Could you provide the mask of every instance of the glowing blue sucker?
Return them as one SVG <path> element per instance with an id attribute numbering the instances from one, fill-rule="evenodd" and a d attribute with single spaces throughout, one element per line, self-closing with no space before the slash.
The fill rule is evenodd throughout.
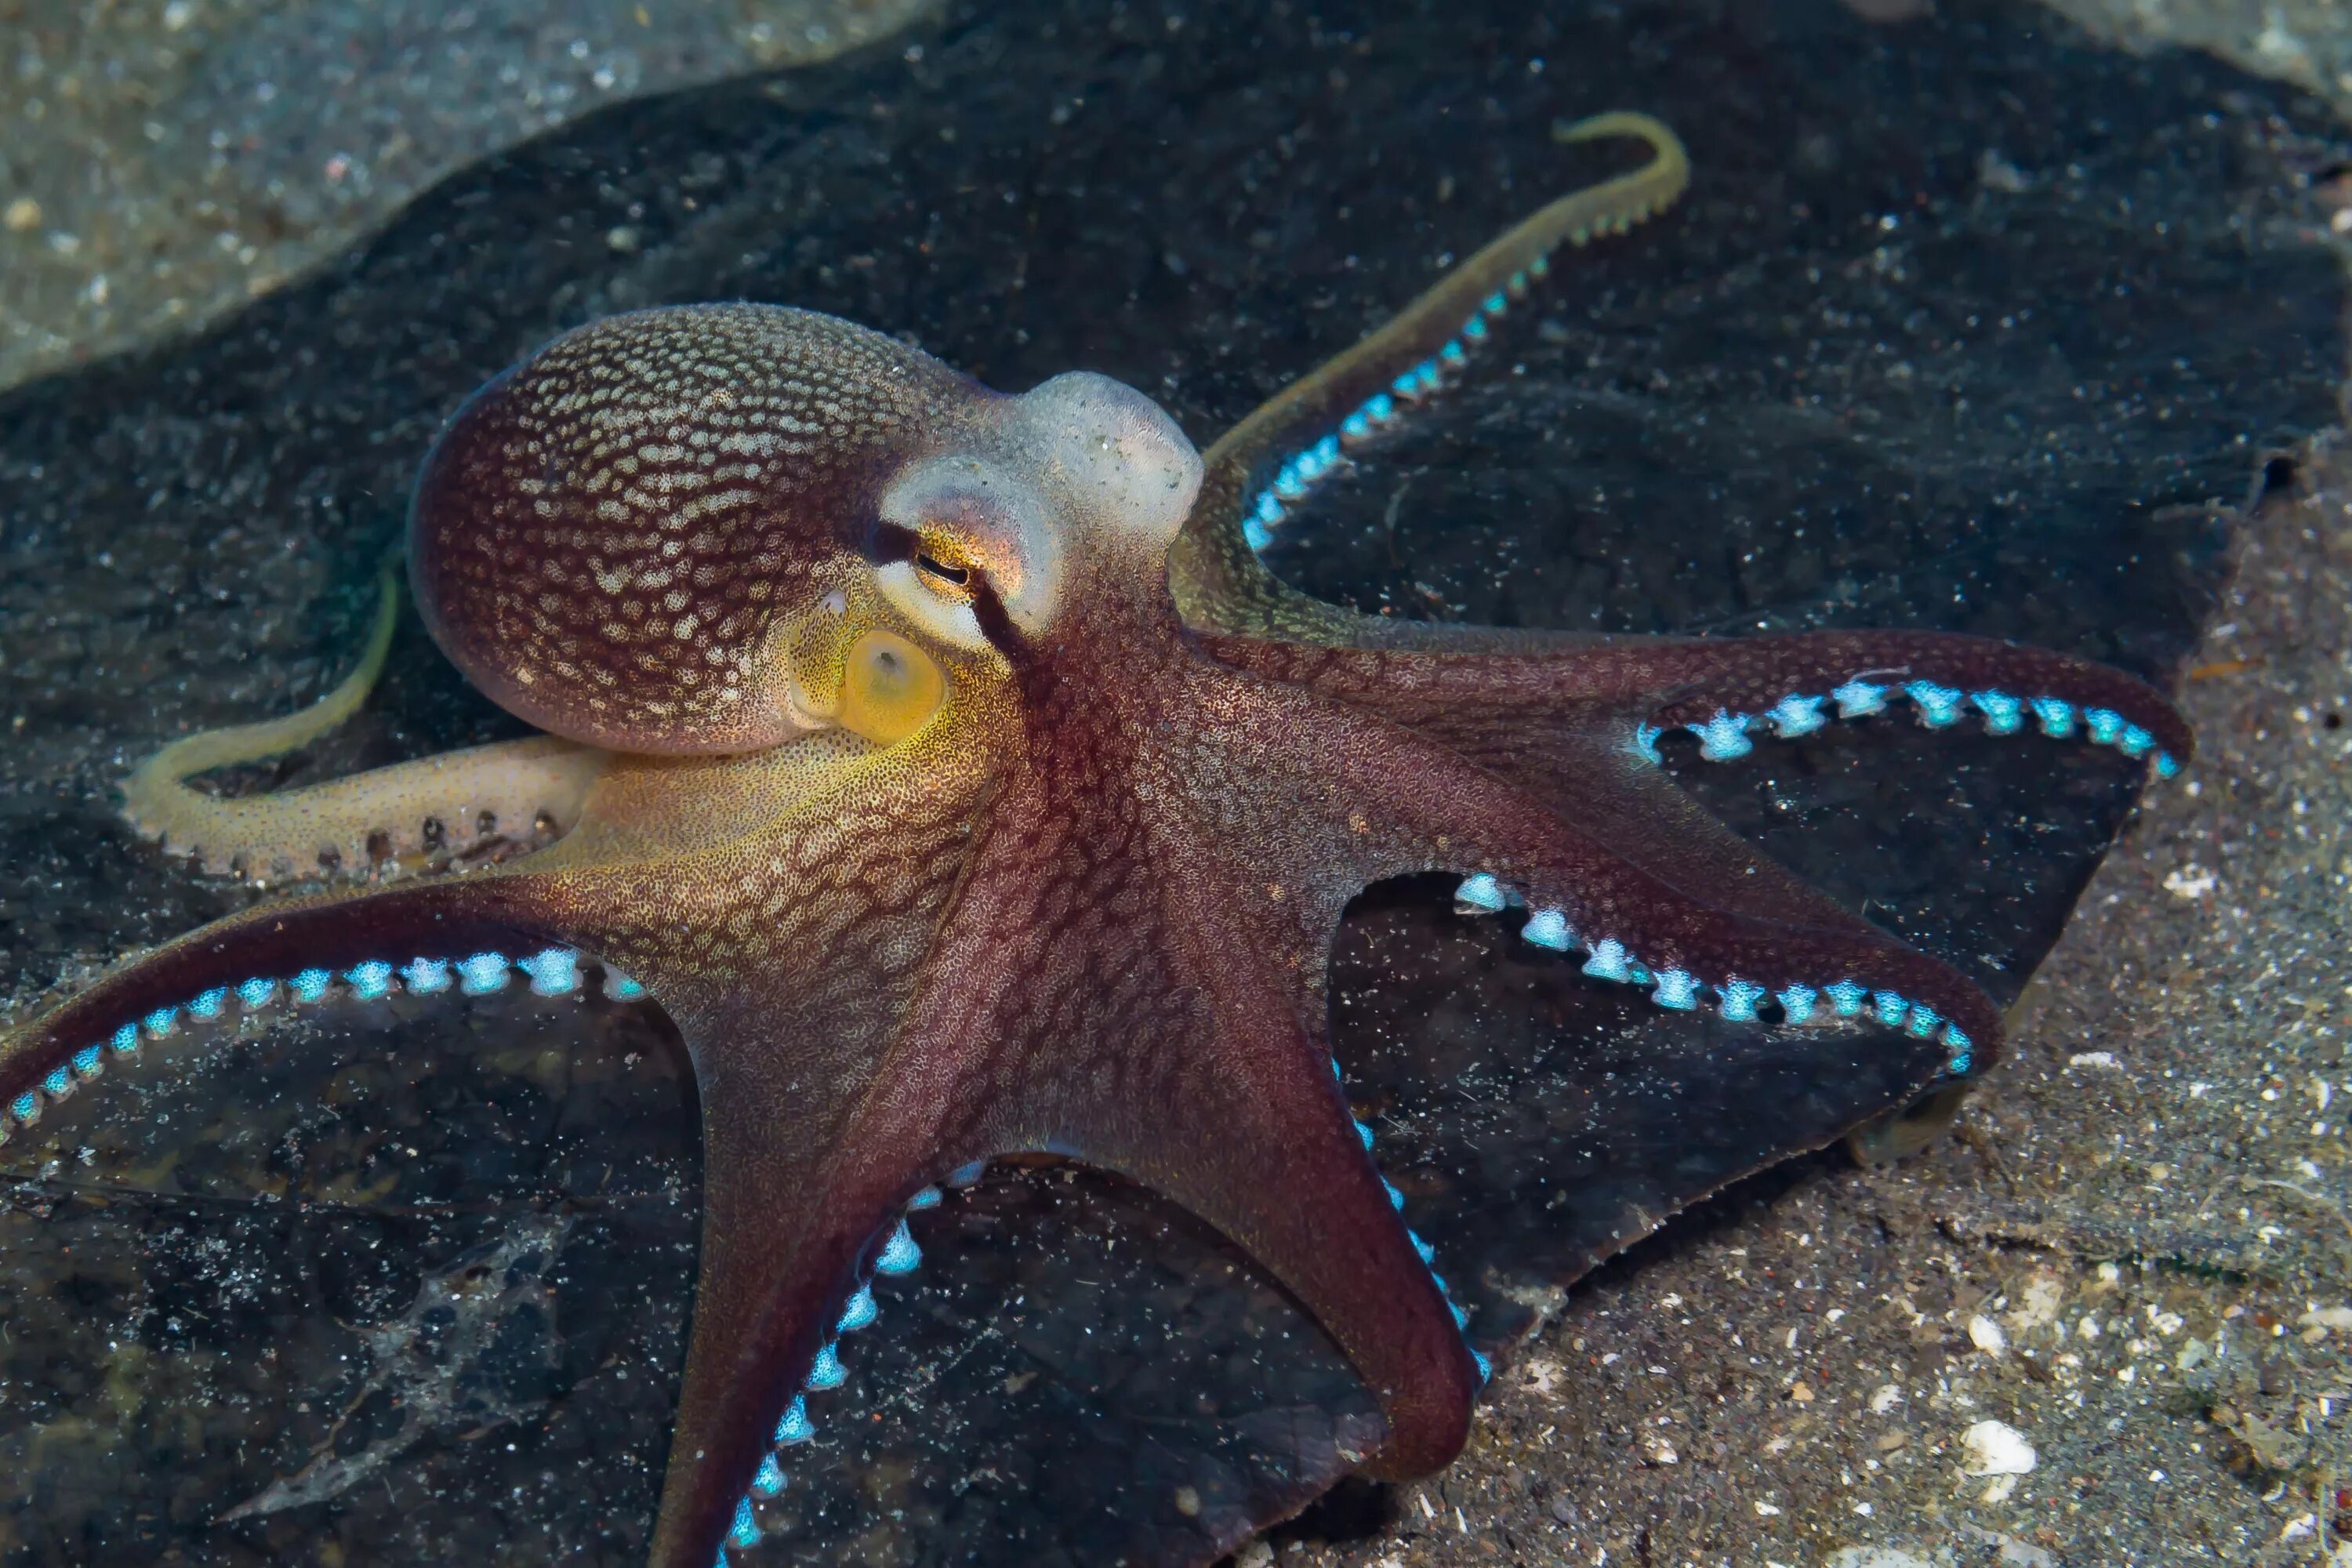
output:
<path id="1" fill-rule="evenodd" d="M 58 1067 L 41 1079 L 41 1088 L 54 1100 L 61 1100 L 71 1092 L 75 1085 L 69 1071 L 66 1067 Z"/>
<path id="2" fill-rule="evenodd" d="M 1821 710 L 1825 698 L 1790 695 L 1784 698 L 1765 714 L 1781 738 L 1792 740 L 1825 728 L 1828 721 Z"/>
<path id="3" fill-rule="evenodd" d="M 1622 943 L 1612 938 L 1604 938 L 1595 943 L 1582 971 L 1584 974 L 1604 980 L 1630 983 L 1632 977 L 1628 953 Z"/>
<path id="4" fill-rule="evenodd" d="M 1492 1376 L 1492 1363 L 1488 1357 L 1472 1347 L 1470 1354 L 1477 1372 L 1482 1384 L 1490 1381 Z"/>
<path id="5" fill-rule="evenodd" d="M 248 1010 L 257 1009 L 268 1004 L 277 994 L 278 984 L 273 978 L 257 977 L 247 980 L 236 987 L 236 994 L 242 1006 Z"/>
<path id="6" fill-rule="evenodd" d="M 920 1265 L 921 1253 L 903 1218 L 898 1222 L 887 1241 L 875 1265 L 877 1272 L 898 1277 L 911 1272 Z"/>
<path id="7" fill-rule="evenodd" d="M 1832 1004 L 1836 1016 L 1843 1017 L 1852 1017 L 1857 1016 L 1869 994 L 1864 988 L 1851 981 L 1843 981 L 1825 988 L 1824 993 Z"/>
<path id="8" fill-rule="evenodd" d="M 1695 730 L 1701 739 L 1701 755 L 1705 760 L 1719 762 L 1734 760 L 1752 752 L 1753 744 L 1746 736 L 1747 718 L 1719 709 L 1715 715 Z"/>
<path id="9" fill-rule="evenodd" d="M 985 1173 L 986 1161 L 974 1161 L 950 1173 L 946 1182 L 949 1185 L 960 1188 L 969 1187 L 976 1184 Z"/>
<path id="10" fill-rule="evenodd" d="M 422 995 L 436 994 L 449 988 L 453 982 L 449 964 L 444 961 L 427 959 L 421 956 L 414 959 L 400 971 L 402 981 L 412 993 Z"/>
<path id="11" fill-rule="evenodd" d="M 1791 1025 L 1803 1025 L 1809 1021 L 1816 1006 L 1817 994 L 1813 988 L 1801 984 L 1791 984 L 1777 994 L 1776 999 L 1781 1006 L 1786 1021 Z"/>
<path id="12" fill-rule="evenodd" d="M 147 1032 L 154 1037 L 160 1039 L 167 1037 L 173 1033 L 177 1009 L 167 1007 L 150 1012 L 142 1020 L 142 1024 Z"/>
<path id="13" fill-rule="evenodd" d="M 1962 690 L 1923 679 L 1910 682 L 1903 689 L 1915 705 L 1919 723 L 1932 729 L 1947 728 L 1958 722 L 1961 717 L 1960 706 L 1966 696 Z"/>
<path id="14" fill-rule="evenodd" d="M 1969 1036 L 1955 1026 L 1947 1023 L 1942 1030 L 1941 1040 L 1952 1053 L 1948 1065 L 1948 1070 L 1955 1074 L 1967 1074 L 1973 1066 L 1972 1043 Z"/>
<path id="15" fill-rule="evenodd" d="M 608 965 L 604 970 L 603 984 L 604 993 L 610 999 L 620 1001 L 631 1001 L 646 995 L 646 989 L 642 984 Z"/>
<path id="16" fill-rule="evenodd" d="M 2083 718 L 2087 736 L 2094 744 L 2114 744 L 2119 740 L 2126 726 L 2126 721 L 2120 713 L 2105 709 L 2090 709 L 2084 711 Z"/>
<path id="17" fill-rule="evenodd" d="M 289 983 L 289 989 L 299 1003 L 315 1003 L 324 996 L 332 980 L 332 975 L 325 969 L 310 968 L 299 972 Z"/>
<path id="18" fill-rule="evenodd" d="M 813 1440 L 815 1435 L 814 1426 L 807 1413 L 805 1398 L 797 1394 L 788 1406 L 773 1434 L 773 1442 L 779 1446 L 796 1445 Z"/>
<path id="19" fill-rule="evenodd" d="M 576 952 L 563 949 L 550 949 L 521 961 L 518 966 L 530 978 L 530 988 L 533 994 L 543 996 L 568 994 L 578 988 L 580 983 Z"/>
<path id="20" fill-rule="evenodd" d="M 487 952 L 474 954 L 458 962 L 456 966 L 460 978 L 460 989 L 465 995 L 474 996 L 494 994 L 502 990 L 509 982 L 510 964 L 503 954 Z"/>
<path id="21" fill-rule="evenodd" d="M 93 1079 L 100 1076 L 102 1068 L 100 1047 L 93 1046 L 76 1052 L 71 1058 L 70 1065 L 74 1075 L 85 1081 Z"/>
<path id="22" fill-rule="evenodd" d="M 2116 743 L 2126 756 L 2137 758 L 2146 753 L 2155 743 L 2153 734 L 2139 726 L 2126 723 Z"/>
<path id="23" fill-rule="evenodd" d="M 1483 317 L 1474 315 L 1465 321 L 1461 331 L 1461 336 L 1475 344 L 1484 341 L 1489 330 Z"/>
<path id="24" fill-rule="evenodd" d="M 1756 1005 L 1769 994 L 1764 986 L 1749 982 L 1734 979 L 1726 982 L 1721 987 L 1720 1016 L 1729 1021 L 1752 1021 L 1757 1017 Z"/>
<path id="25" fill-rule="evenodd" d="M 1384 1179 L 1382 1184 L 1393 1209 L 1401 1212 L 1404 1206 L 1405 1197 L 1402 1191 Z"/>
<path id="26" fill-rule="evenodd" d="M 138 1025 L 129 1024 L 121 1026 L 114 1033 L 110 1041 L 110 1048 L 119 1056 L 130 1056 L 136 1053 L 142 1042 Z"/>
<path id="27" fill-rule="evenodd" d="M 752 1483 L 752 1489 L 763 1499 L 772 1499 L 782 1494 L 787 1483 L 785 1475 L 775 1456 L 772 1453 L 764 1457 Z"/>
<path id="28" fill-rule="evenodd" d="M 1900 1026 L 1910 1006 L 1909 1002 L 1898 994 L 1889 991 L 1879 991 L 1874 996 L 1875 1016 L 1879 1022 L 1890 1026 Z"/>
<path id="29" fill-rule="evenodd" d="M 926 1186 L 916 1193 L 907 1203 L 906 1211 L 911 1213 L 939 1207 L 942 1200 L 942 1194 L 937 1186 Z"/>
<path id="30" fill-rule="evenodd" d="M 40 1106 L 36 1095 L 28 1091 L 16 1098 L 9 1105 L 9 1113 L 18 1123 L 28 1126 L 37 1121 L 40 1114 Z"/>
<path id="31" fill-rule="evenodd" d="M 1653 1000 L 1657 1005 L 1676 1010 L 1692 1010 L 1697 1005 L 1697 984 L 1694 975 L 1677 969 L 1670 969 L 1658 973 Z"/>
<path id="32" fill-rule="evenodd" d="M 1448 1308 L 1459 1331 L 1466 1330 L 1468 1323 L 1468 1314 L 1459 1304 L 1454 1302 L 1449 1298 L 1447 1301 Z"/>
<path id="33" fill-rule="evenodd" d="M 2160 778 L 2168 779 L 2176 776 L 2180 770 L 2180 763 L 2168 752 L 2158 752 L 2154 763 L 2155 771 Z"/>
<path id="34" fill-rule="evenodd" d="M 210 1021 L 219 1016 L 229 994 L 227 987 L 215 987 L 202 993 L 188 1005 L 188 1011 L 193 1017 Z"/>
<path id="35" fill-rule="evenodd" d="M 748 1499 L 739 1500 L 728 1539 L 729 1543 L 740 1549 L 747 1550 L 757 1545 L 761 1538 L 761 1533 Z"/>
<path id="36" fill-rule="evenodd" d="M 346 978 L 355 996 L 362 1000 L 374 1000 L 388 994 L 393 985 L 394 971 L 390 963 L 380 961 L 370 961 L 361 963 L 347 973 Z"/>
<path id="37" fill-rule="evenodd" d="M 1522 928 L 1521 936 L 1527 942 L 1558 952 L 1567 952 L 1573 944 L 1574 937 L 1563 912 L 1556 909 L 1542 909 L 1533 912 Z"/>
<path id="38" fill-rule="evenodd" d="M 1486 314 L 1491 317 L 1500 317 L 1507 311 L 1507 301 L 1504 293 L 1498 292 L 1488 296 L 1482 306 Z"/>
<path id="39" fill-rule="evenodd" d="M 1487 873 L 1477 873 L 1464 879 L 1455 889 L 1454 900 L 1456 912 L 1465 915 L 1498 913 L 1507 906 L 1507 895 L 1497 879 Z"/>
<path id="40" fill-rule="evenodd" d="M 857 1291 L 849 1299 L 836 1325 L 836 1334 L 856 1331 L 871 1325 L 877 1318 L 877 1309 L 869 1285 L 861 1284 Z"/>
<path id="41" fill-rule="evenodd" d="M 2059 698 L 2044 696 L 2031 700 L 2030 705 L 2044 734 L 2052 739 L 2065 739 L 2073 734 L 2076 721 L 2074 705 Z"/>
<path id="42" fill-rule="evenodd" d="M 1255 515 L 1244 519 L 1243 530 L 1245 543 L 1254 552 L 1262 552 L 1271 545 L 1273 537 L 1268 526 Z"/>
<path id="43" fill-rule="evenodd" d="M 1433 1246 L 1422 1238 L 1414 1232 L 1408 1230 L 1408 1240 L 1425 1265 L 1433 1265 L 1435 1251 Z"/>
<path id="44" fill-rule="evenodd" d="M 1664 759 L 1657 748 L 1657 742 L 1664 731 L 1659 727 L 1644 723 L 1636 727 L 1634 737 L 1635 749 L 1649 761 L 1654 763 L 1662 763 Z"/>
<path id="45" fill-rule="evenodd" d="M 839 1387 L 847 1378 L 846 1369 L 840 1361 L 835 1344 L 828 1342 L 819 1351 L 804 1380 L 803 1388 L 810 1392 L 822 1392 Z"/>
<path id="46" fill-rule="evenodd" d="M 2023 723 L 2023 704 L 2018 698 L 1998 690 L 1989 689 L 1970 693 L 1969 700 L 1984 717 L 1987 733 L 1997 736 L 2015 734 Z"/>
<path id="47" fill-rule="evenodd" d="M 1375 1135 L 1370 1126 L 1363 1121 L 1359 1121 L 1355 1122 L 1363 1147 L 1368 1153 L 1373 1147 L 1375 1142 Z"/>
<path id="48" fill-rule="evenodd" d="M 1937 1025 L 1941 1022 L 1940 1016 L 1926 1005 L 1915 1003 L 1911 1006 L 1905 1023 L 1906 1031 L 1916 1038 L 1927 1038 L 1935 1034 Z"/>
<path id="49" fill-rule="evenodd" d="M 1885 711 L 1887 688 L 1857 679 L 1849 680 L 1833 690 L 1830 695 L 1838 705 L 1840 718 L 1844 721 Z"/>

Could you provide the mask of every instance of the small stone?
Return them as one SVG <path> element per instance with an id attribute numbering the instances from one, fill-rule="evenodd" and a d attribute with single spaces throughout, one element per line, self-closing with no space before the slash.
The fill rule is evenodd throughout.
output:
<path id="1" fill-rule="evenodd" d="M 1968 1326 L 1969 1338 L 1978 1350 L 1990 1355 L 2000 1356 L 2006 1352 L 2006 1336 L 1997 1322 L 1989 1316 L 1979 1314 L 1970 1317 Z"/>
<path id="2" fill-rule="evenodd" d="M 1967 1475 L 2000 1477 L 2030 1474 L 2038 1461 L 2034 1447 L 2022 1433 L 2000 1421 L 1980 1420 L 1965 1428 L 1961 1439 L 1967 1457 L 1962 1468 Z"/>
<path id="3" fill-rule="evenodd" d="M 19 197 L 9 202 L 4 211 L 0 211 L 0 219 L 10 231 L 21 233 L 37 228 L 41 223 L 44 215 L 40 203 L 29 197 Z"/>

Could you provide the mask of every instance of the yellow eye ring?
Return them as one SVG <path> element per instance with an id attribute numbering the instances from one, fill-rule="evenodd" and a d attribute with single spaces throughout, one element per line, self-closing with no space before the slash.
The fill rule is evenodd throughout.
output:
<path id="1" fill-rule="evenodd" d="M 919 731 L 941 705 L 946 687 L 944 673 L 935 660 L 911 641 L 890 632 L 877 630 L 865 633 L 852 645 L 845 658 L 838 707 L 838 723 L 878 745 L 893 745 Z"/>

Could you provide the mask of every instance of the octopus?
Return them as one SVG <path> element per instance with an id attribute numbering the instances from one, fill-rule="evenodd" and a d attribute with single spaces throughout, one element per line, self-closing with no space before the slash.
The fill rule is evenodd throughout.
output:
<path id="1" fill-rule="evenodd" d="M 2156 689 L 2082 658 L 1958 634 L 1853 629 L 1709 638 L 1517 632 L 1359 616 L 1287 588 L 1260 560 L 1328 475 L 1374 456 L 1391 427 L 1444 390 L 1569 249 L 1616 236 L 1671 205 L 1689 178 L 1681 143 L 1644 115 L 1590 119 L 1570 139 L 1633 139 L 1646 163 L 1549 204 L 1463 263 L 1381 329 L 1277 395 L 1202 452 L 1149 397 L 1081 371 L 1008 396 L 883 333 L 810 311 L 744 302 L 655 309 L 583 325 L 489 383 L 455 413 L 425 462 L 409 516 L 407 576 L 431 635 L 479 689 L 543 733 L 283 793 L 223 799 L 190 778 L 308 743 L 354 710 L 386 658 L 394 595 L 354 676 L 310 710 L 167 746 L 125 785 L 131 820 L 171 850 L 261 879 L 377 865 L 416 870 L 257 905 L 132 959 L 0 1037 L 0 1140 L 176 1031 L 325 996 L 604 989 L 658 1005 L 683 1037 L 699 1089 L 706 1169 L 698 1279 L 650 1563 L 699 1568 L 755 1553 L 843 1368 L 839 1342 L 875 1321 L 874 1281 L 917 1264 L 907 1219 L 995 1160 L 1054 1158 L 1107 1170 L 1161 1194 L 1232 1240 L 1329 1335 L 1381 1415 L 1343 1463 L 1374 1479 L 1424 1477 L 1455 1458 L 1489 1368 L 1332 1059 L 1326 979 L 1342 910 L 1370 885 L 1422 872 L 1454 877 L 1457 909 L 1517 920 L 1519 937 L 1658 1005 L 1781 1032 L 1835 1031 L 1927 1047 L 1929 1097 L 1980 1078 L 2000 1054 L 2001 1016 L 1974 983 L 1810 888 L 1703 812 L 1661 766 L 1661 740 L 1685 731 L 1708 761 L 1882 714 L 2105 745 L 2167 777 L 2190 756 L 2186 725 Z M 456 856 L 486 836 L 509 853 Z"/>

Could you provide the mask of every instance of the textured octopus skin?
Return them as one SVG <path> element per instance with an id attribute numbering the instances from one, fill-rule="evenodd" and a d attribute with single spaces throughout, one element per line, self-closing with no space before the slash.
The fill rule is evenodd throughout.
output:
<path id="1" fill-rule="evenodd" d="M 480 801 L 536 815 L 555 842 L 487 868 L 263 905 L 145 954 L 0 1037 L 0 1134 L 190 1013 L 328 984 L 434 990 L 516 952 L 582 953 L 667 1010 L 690 1050 L 704 1109 L 706 1214 L 690 1345 L 651 1562 L 701 1568 L 759 1539 L 757 1500 L 871 1272 L 890 1264 L 900 1214 L 956 1171 L 1005 1153 L 1048 1152 L 1108 1167 L 1173 1198 L 1244 1247 L 1322 1324 L 1381 1405 L 1385 1441 L 1349 1458 L 1367 1475 L 1408 1478 L 1443 1468 L 1462 1447 L 1483 1371 L 1330 1068 L 1324 971 L 1343 907 L 1369 883 L 1414 871 L 1455 872 L 1471 907 L 1528 906 L 1527 940 L 1587 952 L 1586 973 L 1786 1026 L 1895 1027 L 1944 1042 L 1952 1080 L 1981 1074 L 1999 1052 L 2000 1016 L 1973 984 L 1801 884 L 1698 810 L 1656 766 L 1655 737 L 1686 726 L 1713 757 L 1906 701 L 1923 722 L 2083 734 L 2174 771 L 2191 739 L 2161 695 L 2116 671 L 2053 653 L 1940 633 L 1847 631 L 1727 639 L 1565 637 L 1360 619 L 1294 594 L 1264 571 L 1256 551 L 1324 472 L 1442 384 L 1559 247 L 1621 230 L 1672 202 L 1685 178 L 1680 146 L 1654 121 L 1615 114 L 1582 132 L 1645 140 L 1644 168 L 1561 200 L 1495 242 L 1381 331 L 1255 413 L 1204 456 L 1141 394 L 1083 373 L 1001 396 L 893 339 L 823 315 L 758 304 L 667 308 L 596 321 L 558 340 L 478 393 L 441 436 L 418 482 L 409 543 L 415 595 L 439 644 L 483 690 L 551 735 L 226 816 L 178 781 L 243 742 L 155 772 L 133 796 L 134 815 L 170 844 L 252 867 L 302 859 L 312 824 L 463 816 Z M 299 743 L 284 721 L 247 751 Z"/>

